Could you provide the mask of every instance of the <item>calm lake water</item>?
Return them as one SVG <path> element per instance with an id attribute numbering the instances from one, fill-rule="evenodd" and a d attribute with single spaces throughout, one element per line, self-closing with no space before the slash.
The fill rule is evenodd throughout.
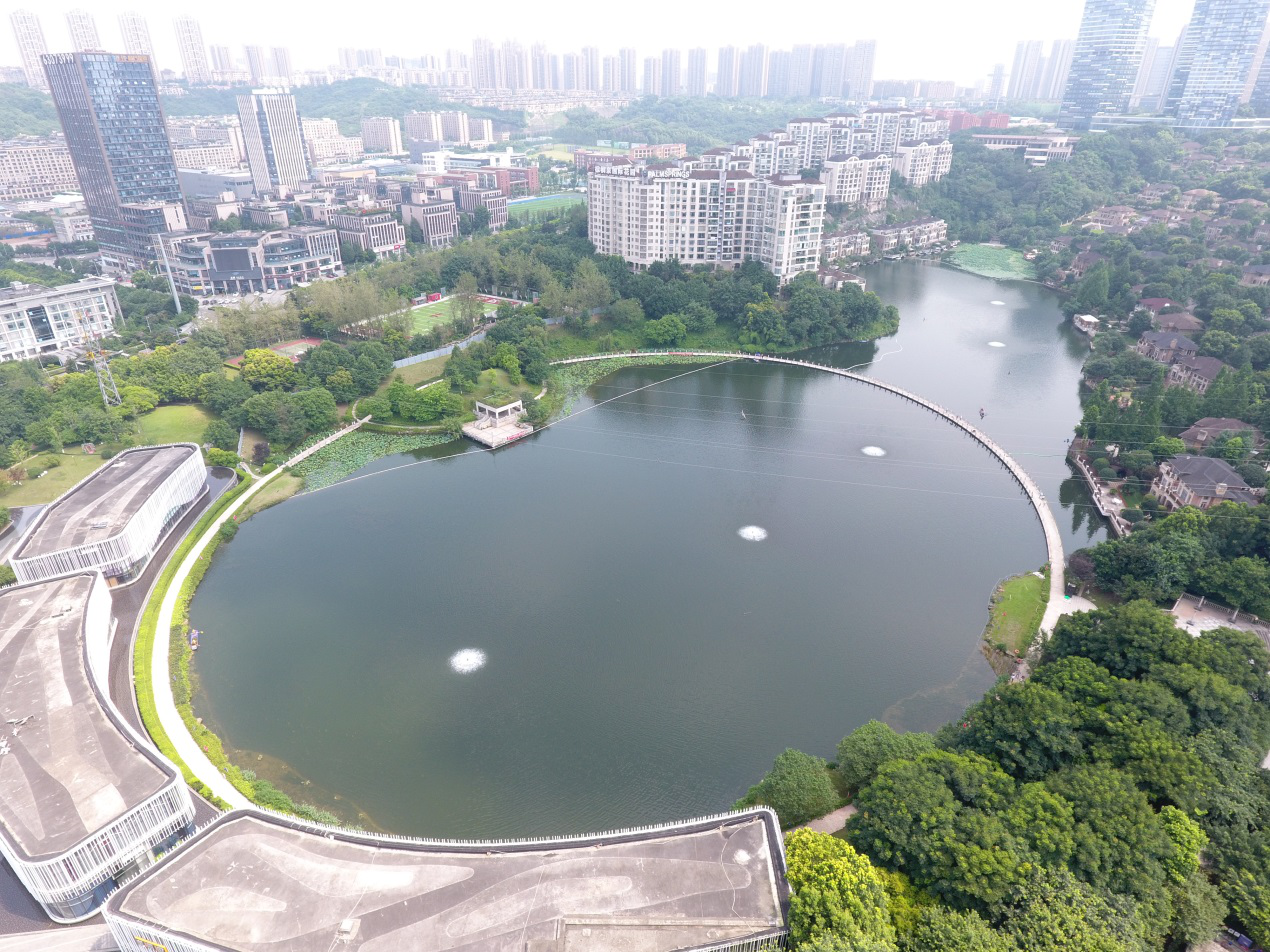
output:
<path id="1" fill-rule="evenodd" d="M 200 711 L 249 765 L 286 782 L 290 793 L 324 804 L 332 791 L 384 830 L 424 836 L 525 836 L 649 823 L 724 809 L 790 745 L 829 757 L 842 735 L 874 716 L 908 729 L 931 729 L 953 717 L 993 681 L 977 647 L 991 590 L 1001 577 L 1038 567 L 1046 559 L 1041 528 L 1019 489 L 989 453 L 928 413 L 868 387 L 809 371 L 738 362 L 710 368 L 668 367 L 620 371 L 601 381 L 570 419 L 496 455 L 455 444 L 377 462 L 374 476 L 294 499 L 256 516 L 218 554 L 193 604 L 193 624 L 206 632 L 197 657 Z M 1064 443 L 1077 417 L 1081 341 L 1062 328 L 1052 293 L 910 262 L 869 269 L 869 286 L 902 310 L 902 331 L 884 342 L 823 350 L 814 356 L 846 367 L 873 358 L 869 372 L 931 396 L 970 418 L 985 408 L 984 425 L 1039 478 L 1074 546 L 1102 536 L 1079 490 L 1065 485 Z M 450 663 L 463 648 L 483 652 L 484 666 L 463 674 Z M 738 534 L 750 525 L 767 532 L 755 542 Z"/>

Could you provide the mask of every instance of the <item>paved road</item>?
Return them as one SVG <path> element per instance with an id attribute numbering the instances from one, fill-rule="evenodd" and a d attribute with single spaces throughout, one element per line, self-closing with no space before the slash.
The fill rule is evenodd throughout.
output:
<path id="1" fill-rule="evenodd" d="M 858 813 L 858 808 L 850 804 L 810 821 L 798 828 L 806 828 L 816 832 L 833 834 L 842 830 L 850 817 Z M 4 952 L 1 947 L 0 952 Z"/>

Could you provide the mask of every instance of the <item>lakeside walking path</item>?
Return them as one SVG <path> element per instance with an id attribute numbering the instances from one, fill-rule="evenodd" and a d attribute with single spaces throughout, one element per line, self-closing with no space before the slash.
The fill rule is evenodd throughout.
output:
<path id="1" fill-rule="evenodd" d="M 826 372 L 860 382 L 894 394 L 930 410 L 957 426 L 988 449 L 1010 472 L 1028 497 L 1042 525 L 1050 568 L 1050 588 L 1048 602 L 1039 628 L 1047 637 L 1052 634 L 1059 617 L 1071 608 L 1065 605 L 1065 559 L 1059 527 L 1045 497 L 1033 479 L 1002 447 L 968 421 L 944 407 L 902 388 L 871 377 L 829 365 L 793 358 L 725 352 L 680 350 L 676 351 L 647 351 L 593 355 L 566 359 L 552 362 L 559 365 L 623 358 L 682 356 L 744 360 L 803 367 Z"/>
<path id="2" fill-rule="evenodd" d="M 250 808 L 253 804 L 220 771 L 210 760 L 202 748 L 189 732 L 174 702 L 169 665 L 170 633 L 181 588 L 201 554 L 222 525 L 232 517 L 242 506 L 288 467 L 300 462 L 336 440 L 357 430 L 370 416 L 358 420 L 294 456 L 272 472 L 261 476 L 220 514 L 197 540 L 178 567 L 163 597 L 157 619 L 152 654 L 152 686 L 155 704 L 160 723 L 186 767 L 209 787 L 214 795 L 236 808 Z"/>

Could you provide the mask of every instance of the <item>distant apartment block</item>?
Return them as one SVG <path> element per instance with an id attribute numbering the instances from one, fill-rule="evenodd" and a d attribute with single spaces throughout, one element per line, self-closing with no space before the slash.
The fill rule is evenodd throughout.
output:
<path id="1" fill-rule="evenodd" d="M 404 152 L 401 125 L 395 117 L 367 117 L 361 121 L 361 137 L 364 150 L 369 153 L 381 153 L 400 154 Z"/>
<path id="2" fill-rule="evenodd" d="M 195 146 L 173 147 L 173 159 L 178 169 L 222 169 L 235 168 L 239 163 L 238 151 L 230 144 L 208 144 Z"/>
<path id="3" fill-rule="evenodd" d="M 90 216 L 83 214 L 60 215 L 53 219 L 55 240 L 64 243 L 72 243 L 93 240 L 94 234 Z"/>
<path id="4" fill-rule="evenodd" d="M 473 118 L 460 110 L 417 112 L 407 113 L 404 120 L 405 139 L 421 142 L 435 142 L 450 145 L 471 145 L 475 143 L 493 143 L 494 137 L 492 120 Z"/>
<path id="5" fill-rule="evenodd" d="M 291 189 L 310 178 L 310 168 L 294 96 L 282 89 L 264 88 L 238 97 L 238 109 L 249 165 L 257 194 Z"/>
<path id="6" fill-rule="evenodd" d="M 424 243 L 433 248 L 446 247 L 450 245 L 457 233 L 458 214 L 455 201 L 424 201 L 417 204 L 412 202 L 403 203 L 401 207 L 402 217 L 407 226 L 412 223 L 417 224 L 423 233 Z"/>
<path id="7" fill-rule="evenodd" d="M 821 257 L 831 262 L 842 259 L 864 257 L 870 253 L 871 243 L 868 233 L 862 230 L 852 230 L 822 237 Z"/>
<path id="8" fill-rule="evenodd" d="M 199 297 L 289 289 L 313 281 L 341 277 L 345 272 L 339 252 L 340 239 L 334 227 L 296 226 L 273 232 L 191 233 L 171 236 L 165 239 L 172 276 L 180 292 Z"/>
<path id="9" fill-rule="evenodd" d="M 340 133 L 337 121 L 328 118 L 316 119 L 300 119 L 303 136 L 311 164 L 316 165 L 360 160 L 364 155 L 364 145 L 361 136 L 345 136 Z"/>
<path id="10" fill-rule="evenodd" d="M 947 224 L 943 219 L 927 218 L 917 219 L 897 225 L 873 228 L 869 231 L 874 252 L 880 253 L 900 249 L 916 250 L 929 247 L 947 240 Z"/>
<path id="11" fill-rule="evenodd" d="M 489 213 L 489 230 L 494 233 L 505 227 L 508 220 L 508 210 L 507 197 L 496 188 L 469 187 L 456 190 L 456 194 L 460 211 L 471 214 L 477 207 L 484 207 Z"/>
<path id="12" fill-rule="evenodd" d="M 915 187 L 921 187 L 933 181 L 939 181 L 950 171 L 952 158 L 952 143 L 947 140 L 933 142 L 924 140 L 902 142 L 898 145 L 895 154 L 894 169 L 906 182 Z"/>
<path id="13" fill-rule="evenodd" d="M 59 137 L 42 138 L 24 137 L 0 142 L 0 201 L 15 202 L 45 199 L 60 193 L 79 192 L 79 186 L 71 156 L 64 140 Z"/>
<path id="14" fill-rule="evenodd" d="M 111 333 L 120 310 L 113 280 L 97 277 L 88 277 L 54 288 L 16 282 L 0 290 L 0 361 L 29 359 L 78 346 L 85 331 L 94 336 L 105 336 Z"/>
<path id="15" fill-rule="evenodd" d="M 632 145 L 627 154 L 629 158 L 636 161 L 641 160 L 666 160 L 682 158 L 687 155 L 687 146 L 683 143 L 666 143 L 662 144 L 640 144 Z"/>
<path id="16" fill-rule="evenodd" d="M 369 251 L 382 258 L 402 252 L 405 246 L 405 232 L 401 223 L 397 221 L 391 213 L 382 211 L 336 213 L 331 215 L 329 223 L 338 230 L 339 242 L 353 245 L 364 251 Z"/>

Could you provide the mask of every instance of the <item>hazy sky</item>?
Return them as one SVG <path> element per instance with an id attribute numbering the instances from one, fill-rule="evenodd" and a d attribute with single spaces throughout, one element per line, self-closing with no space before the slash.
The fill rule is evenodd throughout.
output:
<path id="1" fill-rule="evenodd" d="M 999 61 L 1009 69 L 1017 40 L 1075 38 L 1084 0 L 961 0 L 910 0 L 888 4 L 855 0 L 825 4 L 823 17 L 808 7 L 778 8 L 748 0 L 690 2 L 667 5 L 619 5 L 575 2 L 535 3 L 489 0 L 471 7 L 461 3 L 370 6 L 356 13 L 346 4 L 333 4 L 327 16 L 322 4 L 261 0 L 221 0 L 196 5 L 179 0 L 91 0 L 78 3 L 21 3 L 39 13 L 51 52 L 70 50 L 66 10 L 77 8 L 93 10 L 104 48 L 122 51 L 117 15 L 131 9 L 147 17 L 159 67 L 180 70 L 171 18 L 187 13 L 200 19 L 206 44 L 227 45 L 240 57 L 242 44 L 289 46 L 295 69 L 317 69 L 336 62 L 336 49 L 345 46 L 382 48 L 386 55 L 442 54 L 447 47 L 469 50 L 472 37 L 484 35 L 496 40 L 515 39 L 527 45 L 541 40 L 557 53 L 594 44 L 605 54 L 623 46 L 636 46 L 641 58 L 668 46 L 684 49 L 702 45 L 714 49 L 721 45 L 763 43 L 778 49 L 797 43 L 831 43 L 873 38 L 878 41 L 875 79 L 953 79 L 966 85 L 979 80 Z M 1194 0 L 1157 0 L 1151 35 L 1171 44 L 1189 16 Z M 0 30 L 0 65 L 20 65 L 11 27 Z"/>

